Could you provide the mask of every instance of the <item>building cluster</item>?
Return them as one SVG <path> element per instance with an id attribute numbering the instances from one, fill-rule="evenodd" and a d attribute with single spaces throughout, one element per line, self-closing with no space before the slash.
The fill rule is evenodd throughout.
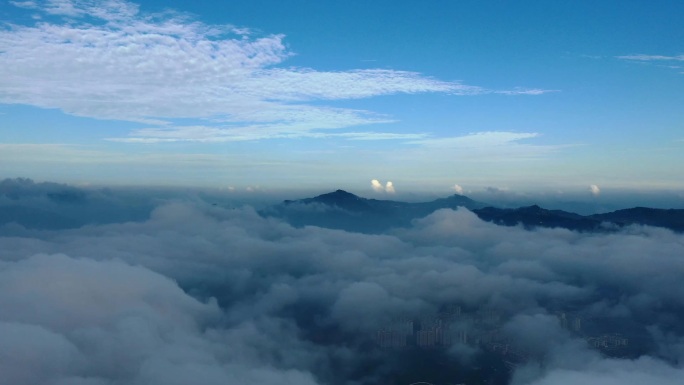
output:
<path id="1" fill-rule="evenodd" d="M 589 345 L 594 348 L 604 351 L 611 351 L 621 349 L 627 347 L 629 340 L 625 337 L 619 334 L 607 334 L 595 337 L 587 337 L 586 340 Z"/>
<path id="2" fill-rule="evenodd" d="M 555 313 L 558 319 L 560 325 L 563 329 L 572 331 L 579 334 L 582 330 L 582 319 L 578 316 L 572 315 L 563 311 Z"/>
<path id="3" fill-rule="evenodd" d="M 407 319 L 399 319 L 394 321 L 388 326 L 377 331 L 375 338 L 377 344 L 383 348 L 405 348 L 413 337 L 414 331 L 414 321 Z"/>
<path id="4" fill-rule="evenodd" d="M 479 344 L 482 338 L 487 336 L 493 328 L 498 328 L 501 321 L 501 315 L 495 311 L 485 310 L 471 314 L 463 314 L 461 306 L 446 306 L 437 316 L 423 318 L 418 320 L 406 319 L 398 319 L 376 331 L 375 340 L 380 347 L 387 348 L 401 348 L 409 346 L 424 348 L 430 348 L 447 347 L 457 343 L 466 344 Z"/>
<path id="5" fill-rule="evenodd" d="M 628 338 L 616 333 L 612 333 L 595 336 L 584 336 L 584 338 L 591 347 L 606 352 L 613 352 L 627 347 L 629 342 Z M 582 323 L 582 319 L 578 316 L 563 312 L 557 312 L 556 315 L 558 319 L 559 323 L 562 328 L 583 336 Z"/>
<path id="6" fill-rule="evenodd" d="M 505 320 L 499 312 L 489 309 L 481 309 L 471 312 L 464 312 L 460 306 L 447 306 L 435 316 L 417 319 L 401 318 L 393 321 L 376 331 L 375 338 L 377 345 L 383 348 L 447 348 L 456 344 L 475 346 L 500 356 L 508 368 L 512 370 L 528 361 L 530 357 L 529 353 L 514 344 L 501 330 Z M 555 312 L 560 327 L 584 338 L 590 346 L 605 352 L 615 352 L 628 345 L 628 339 L 619 334 L 608 334 L 597 336 L 587 337 L 583 335 L 583 320 L 580 316 L 563 311 Z"/>

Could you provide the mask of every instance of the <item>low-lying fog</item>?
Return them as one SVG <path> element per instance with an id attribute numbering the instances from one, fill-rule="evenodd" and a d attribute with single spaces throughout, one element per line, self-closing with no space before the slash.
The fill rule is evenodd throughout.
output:
<path id="1" fill-rule="evenodd" d="M 413 222 L 413 226 L 375 235 L 313 227 L 296 228 L 276 218 L 264 218 L 251 206 L 222 204 L 197 194 L 164 196 L 148 191 L 83 190 L 51 184 L 20 183 L 12 188 L 6 182 L 0 196 L 4 219 L 0 224 L 0 384 L 98 384 L 409 384 L 421 381 L 437 384 L 682 384 L 684 364 L 684 236 L 665 229 L 633 225 L 611 234 L 578 233 L 561 229 L 526 230 L 521 227 L 504 227 L 485 222 L 466 209 L 440 210 Z M 11 215 L 28 218 L 22 225 L 5 219 Z"/>

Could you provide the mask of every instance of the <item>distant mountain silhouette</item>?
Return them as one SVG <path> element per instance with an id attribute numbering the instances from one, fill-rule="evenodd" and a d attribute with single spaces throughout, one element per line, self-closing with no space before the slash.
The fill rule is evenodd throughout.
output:
<path id="1" fill-rule="evenodd" d="M 362 198 L 346 191 L 339 189 L 333 192 L 320 195 L 313 198 L 310 198 L 294 201 L 287 200 L 283 203 L 287 205 L 301 203 L 306 204 L 319 203 L 340 208 L 354 212 L 374 211 L 379 207 L 374 207 L 370 202 L 375 201 L 368 199 Z M 392 202 L 390 201 L 377 201 L 380 202 Z"/>
<path id="2" fill-rule="evenodd" d="M 612 212 L 585 216 L 560 210 L 547 210 L 535 205 L 514 209 L 500 209 L 491 207 L 473 210 L 481 219 L 503 225 L 511 226 L 521 224 L 527 227 L 558 227 L 581 231 L 606 231 L 612 228 L 630 225 L 644 225 L 667 228 L 679 232 L 684 231 L 684 209 L 658 209 L 641 207 L 619 210 Z"/>
<path id="3" fill-rule="evenodd" d="M 394 227 L 405 227 L 410 225 L 413 219 L 424 217 L 439 209 L 464 207 L 470 210 L 483 220 L 500 225 L 511 226 L 521 225 L 527 228 L 563 228 L 578 231 L 610 231 L 628 225 L 646 225 L 666 228 L 680 232 L 684 231 L 684 209 L 656 209 L 640 207 L 587 216 L 560 210 L 547 210 L 536 205 L 511 209 L 496 208 L 461 195 L 456 195 L 427 202 L 412 203 L 406 202 L 363 198 L 343 190 L 336 191 L 311 198 L 286 201 L 262 212 L 263 215 L 279 217 L 298 227 L 309 225 L 360 232 L 379 233 Z"/>
<path id="4" fill-rule="evenodd" d="M 429 202 L 412 203 L 388 200 L 366 199 L 342 190 L 337 190 L 330 193 L 323 194 L 315 197 L 296 200 L 287 200 L 280 204 L 263 211 L 262 215 L 279 217 L 296 226 L 311 225 L 360 232 L 378 233 L 394 227 L 405 227 L 410 225 L 413 219 L 423 217 L 439 209 L 446 208 L 455 209 L 460 206 L 472 209 L 486 207 L 485 203 L 477 202 L 465 196 L 456 195 Z"/>
<path id="5" fill-rule="evenodd" d="M 473 210 L 481 219 L 501 225 L 510 226 L 514 226 L 520 224 L 528 228 L 541 227 L 547 227 L 551 228 L 556 227 L 565 228 L 573 230 L 585 231 L 598 230 L 602 228 L 602 221 L 577 214 L 560 210 L 547 210 L 536 205 L 512 209 L 502 209 L 493 207 L 489 207 Z"/>
<path id="6" fill-rule="evenodd" d="M 684 209 L 659 209 L 640 207 L 625 209 L 603 214 L 597 214 L 589 216 L 598 220 L 614 223 L 621 226 L 634 224 L 654 226 L 667 228 L 679 232 L 684 232 Z"/>

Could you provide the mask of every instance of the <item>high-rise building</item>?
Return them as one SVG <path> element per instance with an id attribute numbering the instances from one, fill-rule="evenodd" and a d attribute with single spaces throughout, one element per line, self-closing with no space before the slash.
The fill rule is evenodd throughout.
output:
<path id="1" fill-rule="evenodd" d="M 420 347 L 431 347 L 435 346 L 435 331 L 433 330 L 421 330 L 417 332 L 417 345 Z"/>
<path id="2" fill-rule="evenodd" d="M 399 332 L 391 330 L 383 330 L 376 331 L 376 342 L 380 347 L 385 348 L 401 348 L 406 346 L 406 336 Z"/>
<path id="3" fill-rule="evenodd" d="M 466 330 L 460 330 L 458 333 L 458 341 L 463 344 L 467 344 L 468 342 L 468 334 Z"/>
<path id="4" fill-rule="evenodd" d="M 561 328 L 566 329 L 568 329 L 568 320 L 566 314 L 567 313 L 561 312 L 557 314 L 557 315 Z"/>
<path id="5" fill-rule="evenodd" d="M 581 330 L 581 318 L 579 317 L 575 317 L 572 323 L 572 330 L 576 332 L 580 332 Z"/>

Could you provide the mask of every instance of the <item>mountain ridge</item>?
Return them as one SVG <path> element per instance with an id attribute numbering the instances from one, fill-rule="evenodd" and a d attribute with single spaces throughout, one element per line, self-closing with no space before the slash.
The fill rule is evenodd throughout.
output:
<path id="1" fill-rule="evenodd" d="M 512 208 L 500 208 L 457 194 L 425 202 L 407 202 L 366 198 L 340 189 L 310 198 L 288 200 L 271 208 L 265 215 L 280 217 L 297 226 L 315 225 L 315 226 L 373 233 L 382 232 L 394 227 L 405 227 L 410 225 L 412 220 L 426 216 L 440 209 L 456 209 L 461 206 L 473 212 L 482 220 L 505 226 L 514 226 L 521 225 L 526 228 L 563 228 L 576 231 L 595 232 L 610 231 L 631 225 L 645 225 L 665 228 L 679 232 L 684 232 L 684 209 L 659 209 L 644 207 L 629 208 L 601 214 L 584 215 L 562 210 L 551 210 L 535 205 Z"/>

